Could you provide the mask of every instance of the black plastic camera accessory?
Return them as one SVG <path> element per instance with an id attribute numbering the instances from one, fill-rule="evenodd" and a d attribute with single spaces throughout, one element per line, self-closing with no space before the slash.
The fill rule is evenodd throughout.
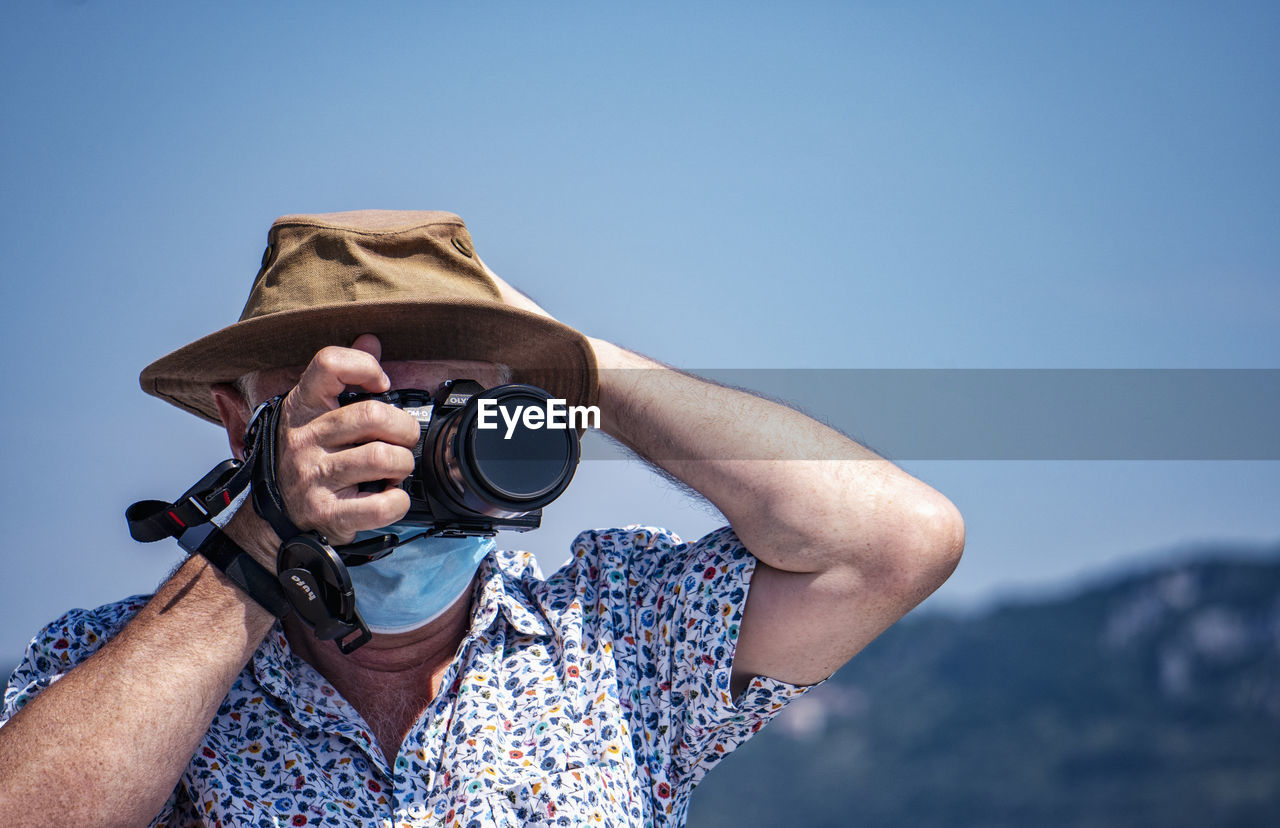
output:
<path id="1" fill-rule="evenodd" d="M 370 640 L 371 633 L 356 608 L 353 586 L 346 564 L 324 537 L 312 532 L 304 532 L 284 541 L 279 548 L 277 558 L 277 578 L 295 611 L 314 631 L 319 640 L 336 640 L 342 653 L 350 653 Z"/>

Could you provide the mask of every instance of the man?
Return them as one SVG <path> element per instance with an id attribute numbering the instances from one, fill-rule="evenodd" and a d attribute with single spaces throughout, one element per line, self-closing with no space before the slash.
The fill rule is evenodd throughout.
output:
<path id="1" fill-rule="evenodd" d="M 343 390 L 428 389 L 462 376 L 491 387 L 512 375 L 577 402 L 600 404 L 603 430 L 710 500 L 731 525 L 689 545 L 664 530 L 635 527 L 582 533 L 567 566 L 543 581 L 529 555 L 497 552 L 483 542 L 398 549 L 384 559 L 393 575 L 356 581 L 356 601 L 378 634 L 347 656 L 291 615 L 281 623 L 201 555 L 193 555 L 155 594 L 60 618 L 39 634 L 6 690 L 0 741 L 0 824 L 502 825 L 529 824 L 679 825 L 685 818 L 690 791 L 708 769 L 807 688 L 821 681 L 944 581 L 962 553 L 963 522 L 947 498 L 840 435 L 785 407 L 697 380 L 562 325 L 483 266 L 460 219 L 447 213 L 369 212 L 278 219 L 241 321 L 173 353 L 143 371 L 143 388 L 224 427 L 237 455 L 254 406 L 281 393 L 276 474 L 286 513 L 299 530 L 315 530 L 337 545 L 403 519 L 410 500 L 398 487 L 361 491 L 367 481 L 398 482 L 411 472 L 418 422 L 405 411 L 375 400 L 340 406 Z M 226 523 L 226 536 L 272 572 L 282 538 L 247 506 Z M 444 576 L 419 578 L 421 565 L 463 566 L 460 595 Z M 403 583 L 412 582 L 420 600 L 404 603 Z"/>

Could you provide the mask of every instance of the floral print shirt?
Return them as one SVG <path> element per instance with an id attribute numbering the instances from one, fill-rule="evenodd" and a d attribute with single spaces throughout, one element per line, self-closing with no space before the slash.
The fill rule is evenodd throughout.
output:
<path id="1" fill-rule="evenodd" d="M 730 678 L 736 640 L 755 560 L 727 526 L 690 545 L 661 528 L 634 527 L 583 532 L 574 540 L 572 560 L 544 581 L 530 553 L 492 551 L 479 567 L 470 628 L 441 684 L 442 690 L 413 725 L 390 766 L 365 722 L 326 679 L 291 651 L 277 624 L 233 684 L 174 793 L 152 825 L 323 826 L 660 826 L 685 824 L 690 793 L 706 772 L 807 689 L 757 676 L 737 699 L 730 697 Z M 148 599 L 138 596 L 91 611 L 72 610 L 36 636 L 5 690 L 1 723 L 118 632 Z"/>

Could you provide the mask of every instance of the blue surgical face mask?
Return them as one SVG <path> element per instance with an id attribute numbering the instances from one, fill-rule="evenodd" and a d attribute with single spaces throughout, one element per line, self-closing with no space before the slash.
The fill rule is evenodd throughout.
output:
<path id="1" fill-rule="evenodd" d="M 357 541 L 381 534 L 394 534 L 405 542 L 381 559 L 349 569 L 357 608 L 372 633 L 383 634 L 403 633 L 419 629 L 439 617 L 466 592 L 481 561 L 494 546 L 493 538 L 473 537 L 459 538 L 419 537 L 425 530 L 422 525 L 399 523 L 371 532 L 358 532 Z"/>

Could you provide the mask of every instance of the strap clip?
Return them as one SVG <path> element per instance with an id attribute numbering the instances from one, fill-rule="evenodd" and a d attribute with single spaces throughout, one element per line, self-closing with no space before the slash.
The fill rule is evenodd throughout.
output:
<path id="1" fill-rule="evenodd" d="M 228 459 L 217 465 L 172 503 L 156 500 L 138 501 L 125 511 L 131 537 L 138 542 L 154 542 L 169 537 L 180 537 L 191 529 L 210 522 L 231 504 L 249 484 L 251 470 L 238 460 Z"/>

